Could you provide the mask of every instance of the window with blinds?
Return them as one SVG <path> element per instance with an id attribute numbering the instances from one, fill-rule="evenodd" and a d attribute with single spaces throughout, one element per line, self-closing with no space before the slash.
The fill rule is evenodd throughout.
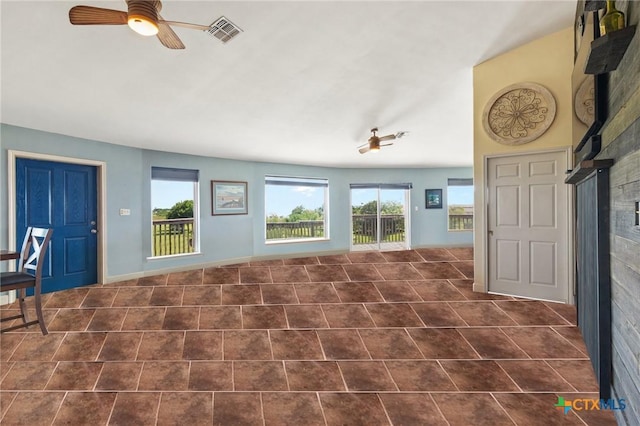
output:
<path id="1" fill-rule="evenodd" d="M 267 242 L 278 242 L 301 241 L 313 239 L 328 239 L 328 198 L 329 184 L 328 179 L 318 178 L 275 176 L 265 176 L 265 224 L 266 234 L 265 238 Z"/>
<path id="2" fill-rule="evenodd" d="M 152 167 L 151 174 L 151 198 L 152 228 L 151 249 L 152 257 L 183 255 L 199 251 L 199 240 L 197 219 L 199 170 L 158 167 Z"/>

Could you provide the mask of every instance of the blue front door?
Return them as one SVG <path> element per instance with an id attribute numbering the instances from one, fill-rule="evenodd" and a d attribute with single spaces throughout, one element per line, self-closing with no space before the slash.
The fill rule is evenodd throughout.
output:
<path id="1" fill-rule="evenodd" d="M 16 159 L 16 206 L 17 242 L 16 247 L 20 247 L 28 226 L 54 228 L 43 274 L 43 292 L 49 292 L 97 283 L 97 201 L 96 168 L 91 166 L 25 159 Z"/>

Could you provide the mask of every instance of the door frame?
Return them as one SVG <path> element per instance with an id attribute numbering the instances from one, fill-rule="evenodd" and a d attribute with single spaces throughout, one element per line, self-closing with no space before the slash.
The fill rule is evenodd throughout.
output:
<path id="1" fill-rule="evenodd" d="M 564 153 L 566 162 L 567 169 L 573 166 L 573 150 L 571 146 L 564 147 L 496 154 L 488 154 L 483 156 L 483 162 L 484 172 L 483 176 L 484 182 L 483 194 L 484 200 L 484 231 L 481 236 L 482 240 L 482 246 L 485 254 L 484 259 L 484 272 L 485 292 L 490 294 L 490 278 L 489 269 L 491 260 L 489 257 L 489 240 L 488 236 L 489 226 L 489 212 L 490 208 L 489 199 L 489 170 L 488 166 L 489 160 L 498 158 L 513 157 L 551 153 Z M 568 185 L 567 192 L 567 220 L 566 227 L 568 270 L 567 300 L 568 304 L 575 305 L 575 228 L 575 189 L 573 185 Z"/>
<path id="2" fill-rule="evenodd" d="M 106 231 L 107 227 L 106 216 L 106 162 L 93 160 L 55 155 L 13 150 L 8 150 L 7 156 L 8 158 L 8 177 L 7 181 L 8 187 L 8 199 L 7 203 L 8 213 L 8 248 L 11 250 L 16 250 L 16 193 L 15 189 L 16 179 L 16 162 L 18 158 L 25 159 L 38 160 L 83 165 L 96 167 L 97 205 L 97 216 L 98 220 L 97 229 L 97 284 L 103 284 L 106 276 L 106 248 L 107 238 Z"/>

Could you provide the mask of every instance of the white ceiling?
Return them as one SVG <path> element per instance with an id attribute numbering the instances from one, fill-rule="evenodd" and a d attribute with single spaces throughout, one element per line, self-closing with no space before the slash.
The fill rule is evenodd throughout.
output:
<path id="1" fill-rule="evenodd" d="M 126 10 L 125 1 L 1 1 L 1 122 L 127 146 L 216 157 L 339 167 L 425 167 L 470 166 L 472 162 L 472 66 L 518 46 L 572 25 L 576 1 L 442 1 L 274 2 L 164 1 L 162 14 L 165 19 L 209 25 L 222 14 L 245 31 L 226 45 L 202 31 L 174 28 L 187 49 L 169 51 L 154 37 L 141 37 L 125 26 L 72 26 L 67 18 L 70 7 L 79 4 Z M 358 154 L 357 147 L 366 141 L 373 126 L 380 127 L 380 136 L 403 130 L 410 134 L 379 153 Z"/>

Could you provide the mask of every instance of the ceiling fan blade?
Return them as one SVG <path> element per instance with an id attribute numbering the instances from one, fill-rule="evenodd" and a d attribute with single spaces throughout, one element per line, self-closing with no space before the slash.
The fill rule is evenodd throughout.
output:
<path id="1" fill-rule="evenodd" d="M 379 137 L 380 142 L 381 141 L 384 141 L 396 139 L 396 135 L 387 135 L 385 136 Z"/>
<path id="2" fill-rule="evenodd" d="M 166 47 L 170 49 L 185 49 L 185 46 L 177 35 L 165 21 L 158 20 L 158 32 L 157 36 L 161 43 Z"/>
<path id="3" fill-rule="evenodd" d="M 370 146 L 367 144 L 368 145 L 364 146 L 358 150 L 359 152 L 359 153 L 363 154 L 369 151 L 370 150 Z"/>
<path id="4" fill-rule="evenodd" d="M 394 144 L 392 143 L 388 143 L 386 144 L 380 144 L 381 148 L 383 146 L 390 146 Z"/>
<path id="5" fill-rule="evenodd" d="M 158 23 L 163 23 L 168 25 L 181 27 L 185 28 L 201 30 L 206 31 L 211 29 L 211 27 L 209 26 L 196 24 L 173 21 L 159 20 Z"/>
<path id="6" fill-rule="evenodd" d="M 81 5 L 72 7 L 69 12 L 69 17 L 71 24 L 76 25 L 122 25 L 127 24 L 128 18 L 127 12 L 110 9 L 101 8 L 89 6 L 83 6 Z"/>

